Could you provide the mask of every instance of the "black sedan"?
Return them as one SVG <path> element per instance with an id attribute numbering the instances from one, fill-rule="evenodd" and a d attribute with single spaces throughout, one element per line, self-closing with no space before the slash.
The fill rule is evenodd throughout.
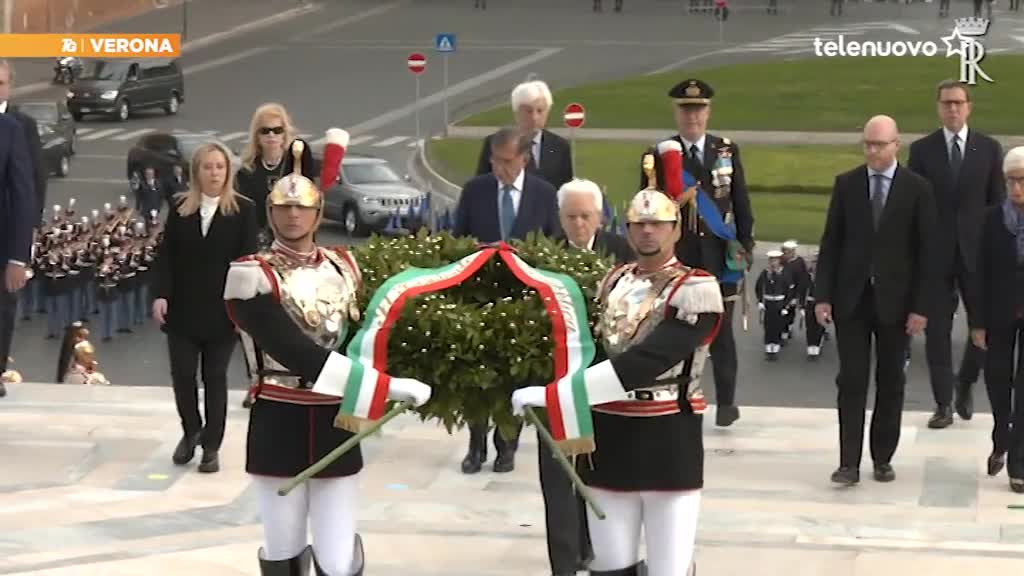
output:
<path id="1" fill-rule="evenodd" d="M 205 134 L 173 134 L 158 132 L 142 136 L 129 151 L 127 158 L 126 175 L 133 193 L 143 180 L 145 168 L 152 167 L 156 172 L 157 178 L 165 182 L 173 178 L 173 166 L 181 166 L 185 178 L 189 177 L 190 164 L 193 153 L 202 143 L 218 141 L 213 137 Z M 220 143 L 232 153 L 231 163 L 237 168 L 240 164 L 237 154 L 227 146 Z"/>
<path id="2" fill-rule="evenodd" d="M 70 173 L 71 144 L 57 128 L 51 124 L 37 123 L 38 133 L 40 138 L 42 150 L 42 163 L 47 174 L 65 177 Z"/>
<path id="3" fill-rule="evenodd" d="M 18 107 L 19 111 L 35 119 L 38 125 L 47 124 L 68 142 L 68 149 L 71 155 L 76 154 L 77 144 L 77 128 L 74 120 L 64 101 L 55 100 L 53 101 L 36 101 L 19 103 Z"/>

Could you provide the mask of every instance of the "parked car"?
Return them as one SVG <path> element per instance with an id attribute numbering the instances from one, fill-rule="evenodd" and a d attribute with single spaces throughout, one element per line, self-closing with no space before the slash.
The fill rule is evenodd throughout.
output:
<path id="1" fill-rule="evenodd" d="M 183 74 L 176 59 L 143 59 L 137 60 L 115 59 L 108 60 L 99 59 L 88 62 L 81 76 L 77 79 L 66 94 L 67 106 L 75 120 L 81 120 L 85 115 L 98 114 L 111 115 L 115 120 L 126 121 L 133 112 L 144 109 L 163 108 L 167 114 L 176 114 L 185 98 Z"/>
<path id="2" fill-rule="evenodd" d="M 65 103 L 59 99 L 53 101 L 35 101 L 19 103 L 18 107 L 19 111 L 33 118 L 39 124 L 46 124 L 51 126 L 69 142 L 69 150 L 72 155 L 76 153 L 77 147 L 77 126 Z"/>
<path id="3" fill-rule="evenodd" d="M 347 153 L 343 159 L 338 182 L 325 193 L 325 217 L 341 222 L 346 232 L 351 236 L 363 235 L 385 228 L 396 213 L 401 217 L 403 228 L 418 229 L 424 222 L 421 208 L 425 207 L 426 194 L 410 184 L 408 176 L 399 176 L 385 159 L 370 156 Z M 319 165 L 319 156 L 315 163 Z"/>
<path id="4" fill-rule="evenodd" d="M 162 132 L 157 132 L 142 136 L 127 153 L 126 174 L 131 189 L 134 193 L 142 181 L 145 167 L 153 167 L 156 171 L 157 177 L 166 182 L 173 176 L 173 167 L 177 165 L 182 167 L 184 175 L 188 178 L 192 155 L 198 146 L 206 142 L 218 142 L 215 138 L 202 134 L 173 134 Z M 225 144 L 221 143 L 231 154 L 232 166 L 238 167 L 240 163 L 237 153 Z"/>
<path id="5" fill-rule="evenodd" d="M 71 142 L 65 135 L 52 124 L 37 122 L 37 128 L 41 143 L 42 150 L 41 159 L 47 174 L 65 177 L 70 173 L 70 159 L 72 155 Z"/>

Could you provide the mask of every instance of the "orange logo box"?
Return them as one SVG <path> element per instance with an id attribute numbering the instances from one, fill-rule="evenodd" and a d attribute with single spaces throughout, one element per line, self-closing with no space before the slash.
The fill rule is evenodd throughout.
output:
<path id="1" fill-rule="evenodd" d="M 181 49 L 180 34 L 0 34 L 0 57 L 11 58 L 33 58 L 74 56 L 86 58 L 171 58 L 180 56 Z"/>

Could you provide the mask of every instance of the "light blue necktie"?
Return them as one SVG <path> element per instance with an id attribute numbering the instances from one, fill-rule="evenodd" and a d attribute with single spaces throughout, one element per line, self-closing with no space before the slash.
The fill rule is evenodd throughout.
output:
<path id="1" fill-rule="evenodd" d="M 511 234 L 514 224 L 516 216 L 512 194 L 513 186 L 509 185 L 504 185 L 502 189 L 501 216 L 502 222 L 502 239 L 507 240 Z"/>

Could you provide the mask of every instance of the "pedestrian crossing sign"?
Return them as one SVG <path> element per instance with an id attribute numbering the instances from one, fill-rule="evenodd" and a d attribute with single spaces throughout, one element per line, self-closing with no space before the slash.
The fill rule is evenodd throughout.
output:
<path id="1" fill-rule="evenodd" d="M 456 51 L 456 35 L 451 33 L 438 33 L 435 38 L 435 47 L 438 52 L 443 53 L 451 53 Z"/>

